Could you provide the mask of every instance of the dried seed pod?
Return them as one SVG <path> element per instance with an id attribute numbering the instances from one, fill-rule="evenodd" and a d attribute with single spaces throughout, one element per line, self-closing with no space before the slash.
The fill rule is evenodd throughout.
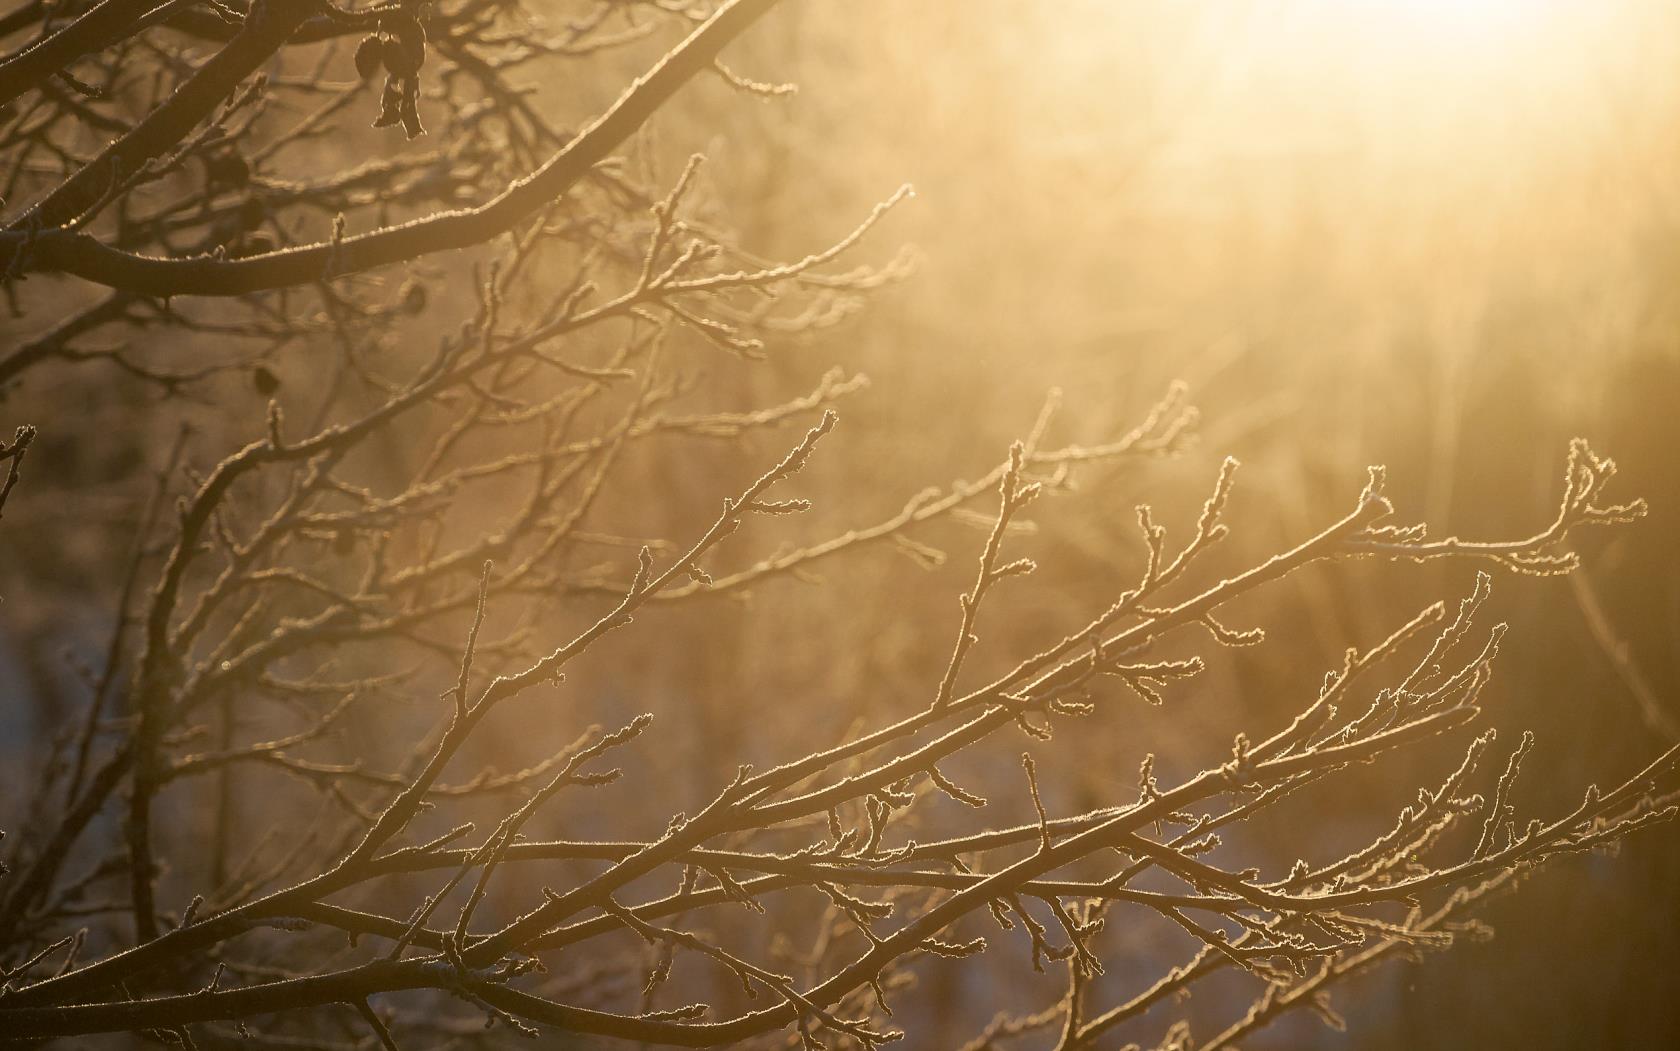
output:
<path id="1" fill-rule="evenodd" d="M 419 19 L 412 16 L 396 18 L 387 25 L 389 34 L 403 41 L 405 46 L 422 49 L 429 38 L 424 25 Z"/>
<path id="2" fill-rule="evenodd" d="M 381 111 L 372 126 L 376 128 L 387 127 L 398 123 L 401 117 L 402 92 L 395 78 L 387 76 L 381 98 Z"/>
<path id="3" fill-rule="evenodd" d="M 384 42 L 378 34 L 370 34 L 362 39 L 356 49 L 354 57 L 355 66 L 360 78 L 364 80 L 370 79 L 379 72 L 383 63 Z"/>
<path id="4" fill-rule="evenodd" d="M 418 20 L 408 17 L 387 22 L 383 55 L 385 68 L 393 77 L 411 77 L 417 74 L 424 63 L 426 38 L 424 30 Z"/>
<path id="5" fill-rule="evenodd" d="M 419 82 L 417 78 L 410 77 L 404 80 L 400 110 L 400 118 L 407 138 L 411 140 L 425 132 L 418 115 Z"/>

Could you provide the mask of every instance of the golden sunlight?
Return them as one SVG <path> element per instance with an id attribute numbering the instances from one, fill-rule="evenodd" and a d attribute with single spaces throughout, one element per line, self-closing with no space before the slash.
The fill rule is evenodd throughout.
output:
<path id="1" fill-rule="evenodd" d="M 527 1047 L 1014 1051 L 1680 1048 L 1680 0 L 186 0 L 0 0 L 0 1047 L 523 1051 Z"/>
<path id="2" fill-rule="evenodd" d="M 1426 31 L 1448 35 L 1509 30 L 1520 22 L 1549 16 L 1561 4 L 1556 0 L 1342 0 L 1341 5 L 1370 18 L 1389 22 L 1414 24 Z"/>

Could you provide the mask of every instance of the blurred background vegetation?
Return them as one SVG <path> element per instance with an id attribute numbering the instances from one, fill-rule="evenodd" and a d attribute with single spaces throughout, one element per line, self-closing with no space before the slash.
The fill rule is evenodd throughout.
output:
<path id="1" fill-rule="evenodd" d="M 695 85 L 637 146 L 635 161 L 668 185 L 689 153 L 703 151 L 706 207 L 764 256 L 795 258 L 841 234 L 904 181 L 917 192 L 862 249 L 880 262 L 913 245 L 917 272 L 842 325 L 771 347 L 767 363 L 743 364 L 695 341 L 683 360 L 722 408 L 745 408 L 803 394 L 836 362 L 873 380 L 842 408 L 843 426 L 802 481 L 819 508 L 789 539 L 878 521 L 924 485 L 984 474 L 1028 428 L 1052 387 L 1064 392 L 1054 439 L 1095 442 L 1130 427 L 1174 378 L 1187 381 L 1205 422 L 1197 449 L 1175 462 L 1084 474 L 1074 495 L 1035 508 L 1035 532 L 1014 542 L 1043 568 L 991 608 L 975 663 L 1002 666 L 1108 603 L 1139 564 L 1132 508 L 1147 500 L 1170 527 L 1188 526 L 1224 454 L 1243 460 L 1220 569 L 1233 572 L 1293 543 L 1348 508 L 1370 463 L 1385 463 L 1402 514 L 1467 537 L 1518 534 L 1551 518 L 1568 438 L 1581 434 L 1622 465 L 1621 495 L 1645 495 L 1653 514 L 1635 527 L 1583 538 L 1587 564 L 1578 581 L 1499 577 L 1492 609 L 1512 625 L 1488 699 L 1495 726 L 1540 737 L 1518 804 L 1554 810 L 1573 805 L 1579 784 L 1635 767 L 1668 742 L 1680 710 L 1680 5 L 1635 0 L 1431 3 L 1372 0 L 1066 0 L 1057 4 L 789 2 L 731 52 L 730 67 L 754 79 L 797 82 L 798 94 L 758 102 L 716 80 Z M 737 762 L 782 759 L 866 716 L 911 711 L 932 696 L 984 532 L 955 523 L 922 537 L 952 556 L 932 571 L 880 549 L 807 581 L 773 580 L 752 595 L 649 613 L 650 633 L 609 638 L 584 690 L 602 715 L 650 707 L 675 712 L 691 747 L 660 762 L 672 793 L 698 797 Z M 1618 858 L 1568 858 L 1486 912 L 1499 937 L 1363 979 L 1347 1037 L 1305 1019 L 1268 1030 L 1252 1047 L 1680 1047 L 1680 845 L 1664 830 L 1635 838 Z M 1109 717 L 1072 742 L 1047 801 L 1062 811 L 1130 799 L 1143 752 L 1159 752 L 1163 777 L 1207 759 L 1205 743 L 1288 718 L 1351 644 L 1373 644 L 1423 604 L 1468 591 L 1470 565 L 1300 573 L 1243 603 L 1241 624 L 1270 628 L 1275 645 L 1230 654 L 1166 706 Z M 37 685 L 7 728 L 20 739 L 54 725 L 60 650 L 40 640 L 108 615 L 107 574 L 123 557 L 144 484 L 111 489 L 108 514 L 5 539 L 5 662 Z M 182 402 L 129 391 L 105 371 L 10 395 L 64 408 L 112 440 L 41 453 L 38 484 L 94 494 L 141 459 L 157 468 L 181 419 L 238 433 L 264 399 L 231 380 Z M 785 433 L 699 456 L 637 455 L 638 496 L 605 506 L 615 525 L 684 538 L 753 464 L 780 452 Z M 906 1023 L 926 1047 L 956 1046 L 999 1008 L 1039 1008 L 1061 996 L 1060 977 L 1027 975 L 1017 952 L 982 965 L 930 970 L 932 1014 Z M 1149 916 L 1113 935 L 1122 948 L 1103 981 L 1104 999 L 1134 991 L 1195 950 L 1187 935 Z M 1419 763 L 1316 800 L 1329 852 L 1357 818 L 1394 811 L 1436 767 Z M 574 123 L 597 111 L 651 52 L 606 57 L 574 82 L 538 85 L 542 104 Z M 609 813 L 569 813 L 569 835 L 629 835 Z M 320 377 L 303 357 L 275 365 L 289 391 Z M 471 301 L 458 285 L 406 339 Z M 497 725 L 511 755 L 532 728 Z"/>
<path id="2" fill-rule="evenodd" d="M 1680 6 L 1644 3 L 1124 2 L 901 4 L 787 7 L 737 64 L 799 82 L 798 96 L 728 115 L 752 129 L 719 134 L 718 170 L 731 210 L 767 249 L 793 250 L 813 219 L 852 214 L 905 179 L 919 194 L 888 229 L 920 250 L 920 274 L 842 332 L 754 374 L 800 383 L 832 357 L 867 371 L 877 384 L 848 417 L 848 500 L 885 506 L 924 479 L 979 471 L 1028 426 L 1049 386 L 1066 391 L 1058 434 L 1091 441 L 1131 419 L 1171 378 L 1187 379 L 1206 422 L 1198 456 L 1149 471 L 1088 479 L 1075 499 L 1040 512 L 1041 535 L 1022 542 L 1045 574 L 1008 598 L 1014 618 L 983 636 L 999 661 L 1105 601 L 1137 562 L 1130 509 L 1144 499 L 1185 525 L 1222 454 L 1241 458 L 1229 568 L 1266 556 L 1340 512 L 1369 462 L 1388 464 L 1396 501 L 1444 532 L 1488 536 L 1548 519 L 1567 438 L 1582 434 L 1617 458 L 1627 491 L 1651 499 L 1651 519 L 1592 545 L 1578 581 L 1500 578 L 1493 603 L 1513 628 L 1491 691 L 1495 724 L 1538 732 L 1540 773 L 1524 789 L 1532 805 L 1563 806 L 1570 785 L 1632 763 L 1670 739 L 1680 713 Z M 1669 992 L 1680 969 L 1680 851 L 1666 832 L 1631 845 L 1621 858 L 1571 860 L 1489 911 L 1499 938 L 1371 979 L 1351 1039 L 1308 1021 L 1255 1041 L 1257 1047 L 1660 1047 L 1680 1041 L 1680 1011 Z M 1188 742 L 1262 716 L 1283 719 L 1346 645 L 1376 639 L 1422 601 L 1463 592 L 1473 568 L 1301 574 L 1251 601 L 1253 623 L 1293 628 L 1295 643 L 1242 654 L 1179 701 L 1082 741 L 1090 804 L 1126 790 L 1145 744 L 1176 733 Z M 906 586 L 906 560 L 881 560 L 776 603 L 776 618 L 743 611 L 736 660 L 746 660 L 769 623 L 797 613 L 791 636 L 853 634 L 857 669 L 820 669 L 832 701 L 925 691 L 980 537 L 975 533 L 943 572 Z M 1165 926 L 1128 935 L 1154 955 L 1189 952 L 1189 940 Z M 850 616 L 888 593 L 905 613 L 892 627 Z M 952 988 L 972 1016 L 996 1001 L 989 988 Z M 1350 819 L 1380 796 L 1321 801 Z M 1108 981 L 1131 992 L 1151 976 L 1118 966 Z M 877 496 L 883 465 L 900 486 Z"/>

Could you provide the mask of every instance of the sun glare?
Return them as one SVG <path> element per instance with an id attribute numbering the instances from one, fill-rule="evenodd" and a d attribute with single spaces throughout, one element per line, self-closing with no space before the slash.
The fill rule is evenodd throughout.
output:
<path id="1" fill-rule="evenodd" d="M 1348 6 L 1404 21 L 1433 26 L 1442 31 L 1471 31 L 1503 28 L 1535 15 L 1553 4 L 1546 0 L 1351 0 Z"/>

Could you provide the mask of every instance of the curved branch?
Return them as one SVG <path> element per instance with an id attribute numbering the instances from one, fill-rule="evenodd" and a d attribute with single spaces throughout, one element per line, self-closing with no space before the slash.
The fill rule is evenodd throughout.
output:
<path id="1" fill-rule="evenodd" d="M 0 247 L 0 260 L 22 252 L 21 269 L 26 272 L 60 272 L 140 294 L 162 297 L 181 295 L 231 296 L 318 282 L 442 251 L 469 247 L 492 239 L 562 195 L 641 127 L 685 82 L 711 66 L 722 48 L 775 5 L 778 0 L 731 0 L 633 84 L 610 109 L 536 171 L 512 183 L 499 195 L 480 206 L 437 214 L 355 236 L 233 260 L 204 257 L 171 261 L 114 250 L 87 235 L 59 229 L 31 239 L 14 225 L 10 248 Z M 57 226 L 68 220 L 62 207 L 47 213 L 58 220 L 44 225 Z M 99 165 L 98 160 L 77 174 L 78 179 Z"/>

